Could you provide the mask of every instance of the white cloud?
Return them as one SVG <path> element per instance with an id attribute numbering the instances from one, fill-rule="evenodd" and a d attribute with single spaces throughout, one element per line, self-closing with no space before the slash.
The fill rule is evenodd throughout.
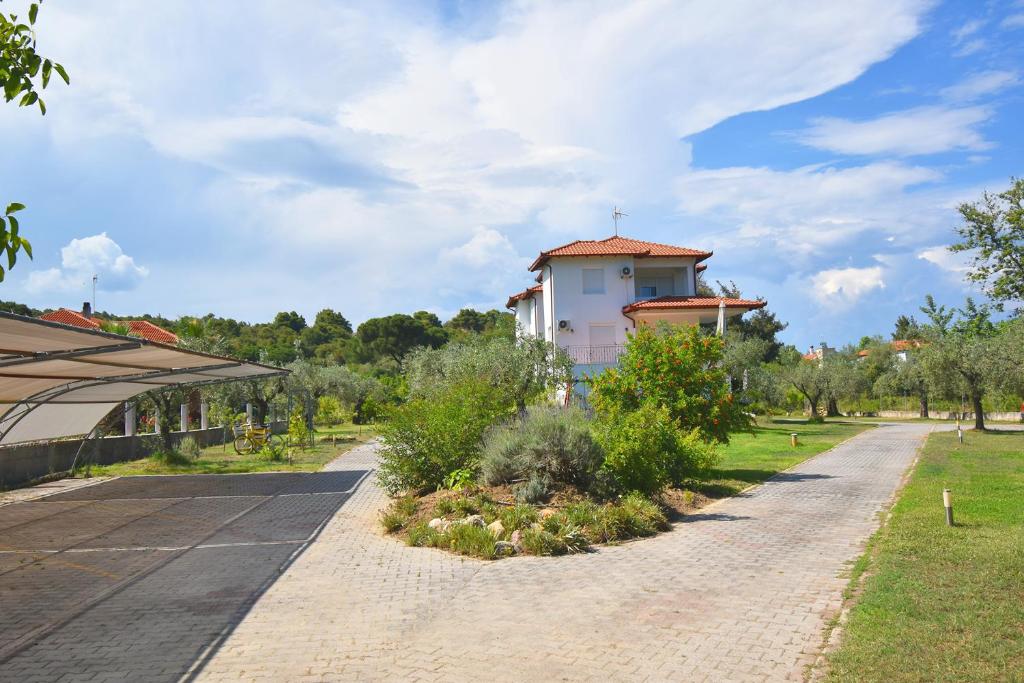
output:
<path id="1" fill-rule="evenodd" d="M 418 305 L 445 292 L 463 299 L 465 286 L 444 259 L 469 257 L 497 234 L 529 251 L 577 237 L 599 237 L 612 203 L 662 207 L 674 201 L 673 179 L 692 162 L 685 138 L 741 113 L 771 109 L 819 95 L 855 79 L 920 32 L 926 0 L 866 0 L 857 3 L 651 2 L 509 3 L 471 32 L 456 31 L 419 5 L 379 3 L 354 8 L 331 2 L 304 2 L 301 13 L 282 2 L 253 2 L 243 18 L 226 4 L 80 3 L 46 6 L 45 51 L 74 66 L 75 86 L 49 95 L 46 125 L 63 157 L 106 136 L 143 142 L 179 168 L 198 163 L 210 176 L 205 195 L 189 199 L 218 229 L 211 241 L 243 240 L 258 253 L 254 268 L 269 271 L 319 258 L 323 281 L 342 271 L 335 293 L 353 300 L 352 317 Z M 881 219 L 858 217 L 843 193 L 832 187 L 895 182 L 895 187 L 864 195 L 900 201 L 898 188 L 926 181 L 935 174 L 899 164 L 856 172 L 809 171 L 793 177 L 813 187 L 816 203 L 831 195 L 840 209 L 819 211 L 808 231 L 815 246 Z M 489 245 L 507 267 L 488 267 L 495 277 L 479 281 L 497 302 L 524 283 L 519 250 Z M 301 54 L 306 68 L 297 69 L 279 54 Z M 11 112 L 0 109 L 0 129 L 10 125 Z"/>
<path id="2" fill-rule="evenodd" d="M 1000 26 L 1005 29 L 1013 29 L 1024 28 L 1024 13 L 1019 13 L 1017 14 L 1009 15 L 1001 22 Z"/>
<path id="3" fill-rule="evenodd" d="M 965 57 L 983 50 L 988 45 L 985 39 L 975 37 L 980 30 L 985 26 L 986 21 L 981 19 L 975 19 L 967 22 L 950 33 L 953 39 L 953 45 L 957 48 L 954 52 L 954 56 L 959 57 Z"/>
<path id="4" fill-rule="evenodd" d="M 98 289 L 109 292 L 130 290 L 135 288 L 149 273 L 148 269 L 137 265 L 132 257 L 126 255 L 118 244 L 104 233 L 72 240 L 61 249 L 61 267 L 31 272 L 26 287 L 29 292 L 87 292 L 94 274 L 98 277 Z"/>
<path id="5" fill-rule="evenodd" d="M 796 136 L 805 145 L 837 153 L 859 155 L 879 155 L 886 154 L 904 156 L 930 154 L 953 150 L 984 150 L 993 146 L 975 129 L 991 117 L 992 111 L 986 107 L 949 108 L 940 106 L 926 106 L 887 114 L 871 120 L 855 121 L 830 117 L 813 119 L 811 127 Z"/>
<path id="6" fill-rule="evenodd" d="M 789 171 L 742 167 L 696 171 L 679 176 L 676 186 L 679 210 L 700 220 L 705 227 L 703 234 L 714 234 L 711 225 L 723 226 L 725 232 L 712 238 L 711 245 L 717 250 L 743 250 L 757 256 L 764 266 L 764 253 L 784 253 L 788 266 L 822 256 L 873 234 L 895 236 L 900 243 L 945 227 L 948 199 L 939 201 L 933 196 L 914 197 L 909 192 L 941 179 L 941 174 L 931 169 L 891 162 L 879 162 L 857 167 L 810 166 Z"/>
<path id="7" fill-rule="evenodd" d="M 811 293 L 822 305 L 850 305 L 856 302 L 866 294 L 876 289 L 884 289 L 886 285 L 881 265 L 862 268 L 852 267 L 824 270 L 817 273 L 811 277 Z"/>
<path id="8" fill-rule="evenodd" d="M 953 101 L 961 102 L 972 101 L 987 95 L 990 95 L 1017 85 L 1021 82 L 1019 76 L 1016 72 L 1004 70 L 990 70 L 973 74 L 959 83 L 941 90 L 940 93 L 943 97 Z"/>
<path id="9" fill-rule="evenodd" d="M 971 260 L 970 254 L 966 252 L 954 253 L 949 251 L 948 245 L 939 245 L 926 248 L 917 252 L 917 258 L 929 262 L 959 279 L 970 269 L 969 264 Z"/>

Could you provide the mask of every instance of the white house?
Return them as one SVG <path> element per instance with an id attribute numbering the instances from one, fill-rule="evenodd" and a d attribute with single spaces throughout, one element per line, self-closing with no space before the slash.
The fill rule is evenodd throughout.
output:
<path id="1" fill-rule="evenodd" d="M 735 316 L 765 306 L 765 301 L 696 296 L 697 273 L 705 269 L 704 261 L 712 256 L 710 252 L 614 236 L 601 240 L 579 240 L 541 253 L 530 267 L 538 284 L 510 297 L 506 307 L 513 309 L 522 333 L 542 338 L 565 349 L 580 367 L 615 363 L 628 334 L 641 325 L 650 325 L 662 320 L 677 324 L 716 323 L 720 318 Z"/>

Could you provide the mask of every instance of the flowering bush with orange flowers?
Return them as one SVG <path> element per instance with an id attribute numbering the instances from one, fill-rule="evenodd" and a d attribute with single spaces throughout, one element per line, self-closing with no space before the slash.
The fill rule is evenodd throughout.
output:
<path id="1" fill-rule="evenodd" d="M 725 342 L 719 337 L 706 334 L 697 326 L 673 326 L 663 325 L 656 330 L 642 326 L 628 340 L 618 368 L 610 368 L 591 379 L 591 391 L 589 399 L 600 419 L 614 419 L 624 413 L 637 411 L 647 402 L 667 409 L 670 416 L 684 433 L 696 432 L 705 442 L 728 443 L 730 432 L 751 430 L 750 419 L 734 399 L 722 363 Z"/>

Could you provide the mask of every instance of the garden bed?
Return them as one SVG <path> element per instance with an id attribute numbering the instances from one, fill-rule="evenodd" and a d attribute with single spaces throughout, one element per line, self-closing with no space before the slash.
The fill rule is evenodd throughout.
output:
<path id="1" fill-rule="evenodd" d="M 484 559 L 494 559 L 515 555 L 556 555 L 586 551 L 592 546 L 654 535 L 670 528 L 668 509 L 641 494 L 629 494 L 611 502 L 599 503 L 570 491 L 557 492 L 545 506 L 516 503 L 509 487 L 488 487 L 459 492 L 442 491 L 419 498 L 407 496 L 396 499 L 380 518 L 385 530 L 413 546 L 444 548 L 456 553 Z"/>
<path id="2" fill-rule="evenodd" d="M 405 495 L 396 499 L 380 518 L 386 532 L 412 546 L 436 547 L 486 560 L 515 555 L 555 555 L 592 550 L 596 546 L 651 536 L 669 529 L 672 523 L 712 503 L 735 494 L 840 443 L 872 426 L 839 422 L 813 423 L 790 421 L 779 424 L 762 424 L 749 433 L 734 435 L 730 443 L 720 447 L 717 466 L 681 488 L 667 487 L 651 498 L 637 494 L 599 503 L 574 487 L 565 485 L 552 492 L 543 503 L 532 505 L 516 502 L 514 486 L 474 486 L 461 491 L 439 490 L 420 496 Z M 483 533 L 496 519 L 503 523 L 500 531 Z M 792 447 L 789 434 L 798 433 L 799 446 Z M 479 530 L 451 530 L 466 523 Z M 552 537 L 537 535 L 537 530 L 544 530 Z M 478 514 L 481 520 L 463 521 Z M 520 533 L 514 542 L 511 535 L 517 529 Z"/>

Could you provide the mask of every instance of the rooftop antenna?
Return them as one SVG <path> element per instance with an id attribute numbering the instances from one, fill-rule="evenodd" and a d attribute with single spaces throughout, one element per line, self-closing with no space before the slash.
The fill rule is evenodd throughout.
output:
<path id="1" fill-rule="evenodd" d="M 629 216 L 620 210 L 615 206 L 612 213 L 613 220 L 615 233 L 615 236 L 618 236 L 618 222 L 621 217 Z"/>
<path id="2" fill-rule="evenodd" d="M 96 310 L 96 291 L 98 278 L 98 274 L 94 274 L 92 278 L 92 310 L 95 315 Z"/>

